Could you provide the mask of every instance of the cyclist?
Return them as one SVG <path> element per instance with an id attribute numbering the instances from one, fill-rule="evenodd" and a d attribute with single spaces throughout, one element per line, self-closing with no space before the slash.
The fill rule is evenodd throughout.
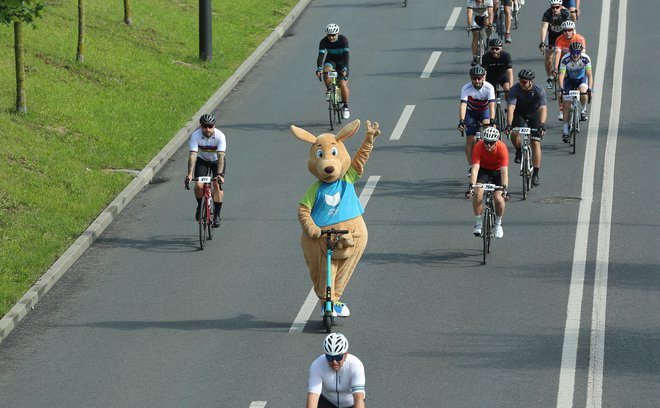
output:
<path id="1" fill-rule="evenodd" d="M 503 45 L 501 40 L 497 38 L 489 39 L 489 52 L 485 53 L 482 59 L 482 65 L 486 70 L 486 82 L 494 86 L 500 85 L 505 93 L 505 98 L 507 97 L 510 87 L 513 82 L 513 72 L 511 55 L 507 52 L 503 50 Z"/>
<path id="2" fill-rule="evenodd" d="M 574 22 L 579 18 L 580 10 L 580 0 L 563 0 L 563 6 L 570 10 L 571 18 Z"/>
<path id="3" fill-rule="evenodd" d="M 507 190 L 508 180 L 508 168 L 509 156 L 507 146 L 500 140 L 500 133 L 494 126 L 484 129 L 482 140 L 475 145 L 472 157 L 472 172 L 465 198 L 472 198 L 473 209 L 476 223 L 472 233 L 476 236 L 480 236 L 482 231 L 482 216 L 483 204 L 482 200 L 483 190 L 479 189 L 475 192 L 473 185 L 477 183 L 492 183 L 503 186 L 503 190 L 494 192 L 495 212 L 495 222 L 494 227 L 495 237 L 499 239 L 503 237 L 502 219 L 505 208 L 505 201 L 509 198 Z"/>
<path id="4" fill-rule="evenodd" d="M 472 43 L 471 47 L 473 57 L 472 66 L 479 64 L 478 51 L 478 46 L 479 28 L 487 27 L 487 36 L 490 37 L 492 28 L 493 8 L 493 0 L 467 0 L 466 15 L 467 13 L 467 29 L 472 31 Z"/>
<path id="5" fill-rule="evenodd" d="M 493 85 L 485 81 L 486 69 L 478 65 L 470 69 L 469 74 L 472 81 L 464 85 L 461 90 L 459 108 L 459 122 L 458 126 L 459 132 L 466 132 L 466 143 L 465 147 L 466 157 L 469 165 L 471 165 L 472 151 L 478 129 L 480 124 L 487 126 L 491 124 L 491 118 L 495 118 L 495 94 Z M 472 168 L 473 167 L 469 167 L 468 172 L 468 177 Z"/>
<path id="6" fill-rule="evenodd" d="M 511 132 L 511 127 L 519 127 L 527 125 L 536 130 L 531 133 L 530 142 L 533 155 L 533 167 L 532 184 L 539 187 L 540 183 L 539 175 L 541 164 L 541 140 L 545 133 L 545 122 L 547 118 L 547 100 L 544 88 L 534 82 L 535 76 L 534 71 L 527 69 L 522 69 L 518 74 L 519 82 L 511 87 L 509 95 L 507 118 L 508 123 L 507 130 L 511 137 L 511 141 L 516 150 L 514 161 L 516 163 L 520 163 L 522 154 L 521 147 L 521 139 L 518 132 Z"/>
<path id="7" fill-rule="evenodd" d="M 588 97 L 587 92 L 591 92 L 591 87 L 593 83 L 591 60 L 589 56 L 583 52 L 583 45 L 579 42 L 572 42 L 569 47 L 569 54 L 563 57 L 560 63 L 559 80 L 562 85 L 563 94 L 567 94 L 571 90 L 579 89 L 581 93 L 580 98 L 582 109 L 579 120 L 584 121 L 588 119 L 587 112 L 587 103 Z M 568 129 L 569 129 L 569 115 L 565 115 L 564 119 L 562 140 L 566 143 L 570 141 Z M 571 100 L 569 99 L 563 101 L 565 111 L 570 108 Z"/>
<path id="8" fill-rule="evenodd" d="M 561 26 L 563 34 L 557 38 L 554 48 L 555 62 L 554 72 L 559 73 L 559 65 L 561 60 L 569 51 L 569 44 L 576 41 L 582 43 L 584 52 L 586 52 L 586 41 L 583 36 L 575 32 L 576 27 L 574 22 L 570 20 L 563 22 Z M 558 120 L 563 121 L 563 104 L 560 97 L 558 98 L 560 110 L 558 117 Z"/>
<path id="9" fill-rule="evenodd" d="M 570 14 L 569 10 L 562 6 L 562 0 L 549 0 L 550 7 L 544 13 L 542 17 L 541 30 L 541 40 L 539 44 L 539 51 L 544 54 L 545 62 L 545 68 L 547 77 L 546 86 L 547 89 L 553 89 L 553 76 L 552 51 L 557 38 L 562 34 L 562 30 L 561 26 L 563 22 L 570 19 Z M 546 46 L 545 42 L 546 38 L 548 39 L 547 46 L 550 49 L 546 52 Z"/>
<path id="10" fill-rule="evenodd" d="M 497 15 L 497 11 L 499 8 L 499 2 L 502 1 L 504 6 L 505 24 L 505 28 L 506 32 L 505 37 L 505 43 L 511 43 L 511 38 L 510 34 L 511 26 L 511 18 L 512 0 L 497 0 L 493 0 L 493 4 L 494 16 L 495 18 Z"/>
<path id="11" fill-rule="evenodd" d="M 321 79 L 322 73 L 327 73 L 331 71 L 336 71 L 339 73 L 338 80 L 343 103 L 342 110 L 342 117 L 346 119 L 350 118 L 350 114 L 348 106 L 349 98 L 348 78 L 349 74 L 349 43 L 347 38 L 343 35 L 339 33 L 340 29 L 337 24 L 331 23 L 325 27 L 326 36 L 321 39 L 319 45 L 319 52 L 317 58 L 317 65 L 316 76 Z M 331 88 L 330 85 L 331 79 L 324 75 L 324 82 L 326 86 L 326 99 L 329 100 Z"/>
<path id="12" fill-rule="evenodd" d="M 324 338 L 323 345 L 324 354 L 315 359 L 311 365 L 309 372 L 308 389 L 306 408 L 365 408 L 365 372 L 363 364 L 356 356 L 348 353 L 348 341 L 342 333 L 331 333 Z"/>
<path id="13" fill-rule="evenodd" d="M 220 215 L 224 194 L 221 186 L 224 182 L 226 139 L 224 134 L 219 130 L 215 128 L 216 118 L 213 113 L 201 115 L 199 121 L 201 126 L 191 134 L 189 145 L 189 151 L 188 172 L 185 180 L 186 188 L 191 180 L 198 177 L 207 175 L 210 171 L 213 178 L 213 188 L 214 214 L 213 227 L 216 228 L 220 226 Z M 196 220 L 199 221 L 199 211 L 201 204 L 203 193 L 203 187 L 202 183 L 195 183 L 194 192 L 197 204 L 195 215 Z"/>

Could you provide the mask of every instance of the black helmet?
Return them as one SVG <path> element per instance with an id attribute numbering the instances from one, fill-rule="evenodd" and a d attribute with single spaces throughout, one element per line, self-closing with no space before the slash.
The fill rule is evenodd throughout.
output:
<path id="1" fill-rule="evenodd" d="M 498 38 L 493 38 L 491 39 L 490 39 L 488 44 L 490 48 L 495 47 L 503 48 L 503 41 Z"/>
<path id="2" fill-rule="evenodd" d="M 208 113 L 210 114 L 205 114 L 201 116 L 199 121 L 201 126 L 202 125 L 215 125 L 216 119 L 214 114 L 212 113 Z"/>
<path id="3" fill-rule="evenodd" d="M 569 51 L 572 53 L 579 53 L 583 51 L 583 44 L 577 41 L 570 43 L 569 47 Z"/>
<path id="4" fill-rule="evenodd" d="M 519 71 L 518 76 L 519 79 L 532 80 L 535 78 L 535 75 L 533 71 L 528 69 L 521 69 L 523 70 Z"/>
<path id="5" fill-rule="evenodd" d="M 479 65 L 472 67 L 469 72 L 469 75 L 472 77 L 482 77 L 486 75 L 486 69 L 483 67 Z"/>

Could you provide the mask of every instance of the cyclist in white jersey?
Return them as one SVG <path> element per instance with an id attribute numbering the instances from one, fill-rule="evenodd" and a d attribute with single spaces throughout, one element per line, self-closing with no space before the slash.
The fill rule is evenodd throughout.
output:
<path id="1" fill-rule="evenodd" d="M 365 408 L 365 373 L 363 364 L 357 357 L 348 353 L 348 341 L 342 333 L 330 333 L 323 341 L 324 354 L 315 359 L 309 369 L 308 391 L 306 408 Z"/>
<path id="2" fill-rule="evenodd" d="M 200 128 L 196 129 L 191 135 L 189 146 L 189 152 L 188 171 L 185 179 L 186 189 L 190 180 L 201 176 L 205 176 L 210 172 L 213 178 L 213 188 L 214 214 L 213 227 L 216 228 L 220 226 L 220 215 L 224 194 L 222 190 L 222 184 L 224 183 L 225 163 L 226 137 L 222 132 L 215 128 L 216 119 L 214 113 L 205 114 L 200 117 Z M 197 203 L 195 218 L 198 220 L 203 192 L 202 183 L 195 183 L 194 192 Z"/>
<path id="3" fill-rule="evenodd" d="M 490 37 L 492 29 L 493 19 L 493 0 L 467 0 L 466 14 L 467 16 L 467 26 L 469 30 L 476 28 L 483 27 L 487 27 L 487 37 Z M 478 38 L 479 34 L 478 30 L 472 30 L 473 37 L 472 40 L 472 45 L 473 65 L 476 65 L 479 61 L 477 56 L 478 42 Z"/>
<path id="4" fill-rule="evenodd" d="M 563 94 L 567 95 L 570 90 L 580 90 L 581 93 L 580 98 L 582 109 L 580 115 L 580 120 L 584 121 L 588 119 L 587 110 L 588 94 L 591 90 L 593 82 L 591 59 L 587 54 L 583 52 L 584 47 L 581 43 L 576 41 L 569 44 L 569 52 L 561 59 L 558 79 L 562 85 Z M 562 140 L 566 143 L 570 142 L 569 133 L 569 115 L 567 113 L 564 117 Z M 571 99 L 566 99 L 563 101 L 565 113 L 570 110 Z"/>

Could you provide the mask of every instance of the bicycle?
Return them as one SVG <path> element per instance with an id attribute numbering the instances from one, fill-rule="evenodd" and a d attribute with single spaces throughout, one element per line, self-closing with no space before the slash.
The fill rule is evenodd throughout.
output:
<path id="1" fill-rule="evenodd" d="M 536 131 L 538 130 L 527 127 L 518 127 L 511 130 L 513 131 L 517 131 L 521 137 L 521 151 L 522 153 L 520 167 L 520 175 L 522 176 L 523 186 L 523 200 L 526 200 L 527 193 L 532 189 L 533 161 L 533 153 L 531 147 L 531 140 L 530 136 L 532 131 Z"/>
<path id="2" fill-rule="evenodd" d="M 488 36 L 486 30 L 492 27 L 473 25 L 475 26 L 470 26 L 465 29 L 468 31 L 468 38 L 471 32 L 478 31 L 477 53 L 478 65 L 482 65 L 482 58 L 487 48 L 487 44 Z"/>
<path id="3" fill-rule="evenodd" d="M 483 213 L 482 229 L 481 236 L 483 240 L 483 263 L 485 266 L 487 254 L 490 252 L 490 246 L 491 238 L 495 236 L 494 233 L 495 211 L 494 204 L 494 191 L 500 191 L 504 189 L 503 186 L 487 183 L 479 183 L 473 185 L 473 188 L 482 188 L 484 192 L 483 197 L 484 206 Z"/>
<path id="4" fill-rule="evenodd" d="M 496 15 L 497 22 L 496 23 L 496 32 L 500 40 L 504 42 L 506 35 L 506 14 L 505 14 L 503 1 L 500 1 Z"/>
<path id="5" fill-rule="evenodd" d="M 501 94 L 505 94 L 506 92 L 502 90 L 495 89 L 496 99 L 495 122 L 496 128 L 501 132 L 506 128 L 507 120 L 506 116 L 504 112 L 504 108 L 502 108 L 502 101 L 500 97 Z"/>
<path id="6" fill-rule="evenodd" d="M 331 260 L 334 248 L 343 234 L 347 234 L 349 230 L 337 230 L 333 228 L 329 230 L 322 230 L 321 235 L 326 237 L 326 243 L 327 247 L 326 252 L 327 261 L 326 284 L 326 298 L 324 304 L 323 324 L 325 328 L 326 333 L 330 333 L 335 322 L 335 317 L 333 313 L 334 305 L 332 298 L 332 265 Z"/>
<path id="7" fill-rule="evenodd" d="M 576 150 L 576 139 L 577 135 L 580 131 L 580 117 L 581 107 L 580 96 L 587 94 L 590 100 L 592 94 L 589 92 L 583 93 L 578 90 L 569 90 L 568 95 L 564 95 L 564 100 L 571 100 L 571 109 L 569 115 L 569 142 L 572 147 L 572 153 L 575 154 Z"/>
<path id="8" fill-rule="evenodd" d="M 512 11 L 511 9 L 513 27 L 518 30 L 519 20 L 519 15 L 522 4 L 519 4 L 519 0 L 513 0 L 512 3 Z"/>
<path id="9" fill-rule="evenodd" d="M 334 70 L 322 74 L 330 78 L 330 89 L 328 101 L 328 110 L 329 114 L 330 130 L 334 130 L 334 124 L 341 124 L 342 114 L 342 103 L 341 90 L 338 84 L 337 79 L 338 73 Z M 320 77 L 319 79 L 321 82 L 322 80 Z"/>
<path id="10" fill-rule="evenodd" d="M 196 178 L 192 180 L 203 184 L 203 192 L 202 199 L 198 214 L 199 236 L 200 249 L 203 250 L 207 240 L 212 240 L 213 231 L 214 209 L 211 184 L 212 186 L 212 177 L 207 175 Z M 188 183 L 186 181 L 186 189 L 190 188 Z"/>
<path id="11" fill-rule="evenodd" d="M 560 92 L 560 88 L 558 82 L 558 76 L 556 71 L 557 70 L 553 68 L 551 72 L 554 92 L 553 93 L 554 99 L 557 100 L 558 98 L 558 93 Z M 554 54 L 554 46 L 547 44 L 543 43 L 543 46 L 539 45 L 539 49 L 541 50 L 541 55 L 545 55 L 546 52 L 550 52 L 550 61 L 553 67 L 555 67 L 555 64 L 553 60 Z"/>

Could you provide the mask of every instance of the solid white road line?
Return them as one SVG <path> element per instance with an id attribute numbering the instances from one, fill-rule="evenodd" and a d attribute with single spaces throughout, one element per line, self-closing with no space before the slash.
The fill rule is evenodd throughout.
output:
<path id="1" fill-rule="evenodd" d="M 289 333 L 301 333 L 310 317 L 317 305 L 318 299 L 312 287 L 312 288 L 308 294 L 306 300 L 296 316 L 292 325 L 289 330 Z M 375 189 L 377 184 L 380 179 L 380 176 L 370 176 L 367 181 L 359 197 L 360 202 L 365 209 L 372 194 Z"/>
<path id="2" fill-rule="evenodd" d="M 591 213 L 591 209 L 593 201 L 593 188 L 598 137 L 598 131 L 601 113 L 602 93 L 598 92 L 592 100 L 591 115 L 586 143 L 582 183 L 581 201 L 579 209 L 568 301 L 558 391 L 557 408 L 573 408 L 577 352 L 582 302 L 584 289 L 584 280 Z M 600 30 L 598 53 L 598 65 L 596 69 L 594 88 L 599 90 L 603 89 L 604 78 L 607 62 L 608 29 Z M 609 27 L 610 0 L 602 0 L 601 27 Z"/>
<path id="3" fill-rule="evenodd" d="M 392 133 L 389 140 L 399 140 L 415 108 L 415 105 L 406 105 Z"/>
<path id="4" fill-rule="evenodd" d="M 445 32 L 446 31 L 454 30 L 453 29 L 462 9 L 461 7 L 455 7 L 453 10 L 451 15 L 445 28 Z"/>
<path id="5" fill-rule="evenodd" d="M 265 401 L 252 401 L 249 407 L 250 408 L 263 408 L 266 406 L 267 402 Z"/>
<path id="6" fill-rule="evenodd" d="M 420 78 L 429 78 L 441 54 L 441 51 L 433 51 L 421 75 L 420 74 Z"/>
<path id="7" fill-rule="evenodd" d="M 595 272 L 592 314 L 591 342 L 590 347 L 590 362 L 588 374 L 587 403 L 587 408 L 601 408 L 602 404 L 603 367 L 604 357 L 607 293 L 612 212 L 614 181 L 614 173 L 618 134 L 621 103 L 624 59 L 626 42 L 627 8 L 627 0 L 620 0 L 618 17 L 616 53 L 614 63 L 614 69 L 612 85 L 611 107 L 604 161 L 603 181 Z"/>

